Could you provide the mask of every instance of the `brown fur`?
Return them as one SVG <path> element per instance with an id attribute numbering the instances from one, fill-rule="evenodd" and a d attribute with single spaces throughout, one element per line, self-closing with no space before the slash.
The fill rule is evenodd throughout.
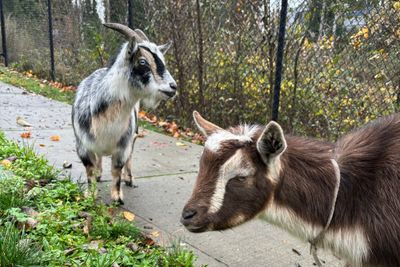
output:
<path id="1" fill-rule="evenodd" d="M 374 266 L 400 266 L 400 115 L 396 114 L 375 121 L 360 129 L 353 131 L 334 144 L 317 140 L 289 136 L 285 136 L 287 148 L 280 157 L 281 170 L 277 184 L 273 183 L 268 177 L 268 167 L 256 147 L 256 142 L 261 134 L 262 128 L 255 135 L 252 142 L 241 142 L 233 140 L 222 142 L 220 150 L 216 153 L 205 150 L 201 159 L 198 177 L 193 193 L 184 210 L 196 210 L 197 214 L 190 219 L 181 221 L 192 231 L 217 230 L 229 228 L 248 220 L 266 209 L 273 199 L 275 205 L 284 207 L 309 224 L 325 227 L 332 207 L 333 192 L 335 187 L 335 171 L 330 159 L 335 158 L 339 165 L 341 178 L 339 191 L 333 218 L 328 231 L 363 226 L 368 243 L 369 253 L 363 264 Z M 257 170 L 254 176 L 246 177 L 245 183 L 231 179 L 226 186 L 223 204 L 216 214 L 207 214 L 209 202 L 215 188 L 219 171 L 222 164 L 234 154 L 237 149 L 242 149 L 245 156 Z M 241 128 L 234 128 L 230 132 L 239 133 Z"/>
<path id="2" fill-rule="evenodd" d="M 113 121 L 121 116 L 122 111 L 126 109 L 121 102 L 122 101 L 117 101 L 112 104 L 107 108 L 105 112 L 101 112 L 92 117 L 91 124 L 92 126 L 90 130 L 92 135 L 95 137 L 97 136 L 97 132 L 100 128 L 105 126 L 108 122 Z M 129 119 L 130 113 L 128 117 L 127 115 L 126 124 L 126 128 L 124 129 L 128 129 L 130 121 Z"/>

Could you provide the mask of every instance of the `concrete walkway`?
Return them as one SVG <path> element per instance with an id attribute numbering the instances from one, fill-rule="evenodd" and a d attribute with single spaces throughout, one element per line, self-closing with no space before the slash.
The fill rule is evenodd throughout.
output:
<path id="1" fill-rule="evenodd" d="M 313 266 L 313 261 L 309 253 L 309 246 L 305 243 L 299 241 L 277 228 L 256 220 L 234 229 L 221 232 L 211 232 L 199 234 L 192 234 L 185 230 L 179 222 L 180 214 L 184 204 L 190 195 L 195 179 L 202 147 L 184 142 L 187 146 L 176 146 L 177 139 L 152 132 L 146 132 L 145 137 L 137 139 L 134 154 L 134 171 L 136 188 L 129 188 L 124 186 L 125 203 L 124 207 L 136 215 L 137 224 L 149 232 L 159 231 L 158 241 L 167 244 L 178 240 L 198 255 L 197 265 L 207 264 L 209 266 Z M 0 130 L 4 131 L 7 137 L 17 140 L 22 143 L 32 143 L 38 153 L 44 154 L 55 167 L 62 169 L 63 161 L 72 162 L 72 169 L 64 171 L 64 175 L 71 175 L 73 179 L 79 182 L 85 182 L 84 169 L 75 152 L 74 138 L 70 120 L 71 106 L 36 95 L 28 93 L 20 89 L 0 82 Z M 103 162 L 103 181 L 100 185 L 100 197 L 109 202 L 110 160 L 106 158 Z M 31 139 L 21 139 L 20 134 L 26 130 L 16 123 L 17 116 L 21 116 L 34 126 L 31 130 L 32 135 Z M 321 251 L 319 255 L 322 260 L 326 261 L 326 266 L 343 266 L 340 261 L 327 253 Z M 49 139 L 53 135 L 60 135 L 60 142 L 54 142 Z"/>

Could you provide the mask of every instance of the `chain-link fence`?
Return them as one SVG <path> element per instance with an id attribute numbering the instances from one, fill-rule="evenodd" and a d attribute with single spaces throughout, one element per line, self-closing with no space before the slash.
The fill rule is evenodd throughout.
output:
<path id="1" fill-rule="evenodd" d="M 56 79 L 67 84 L 76 84 L 95 69 L 105 65 L 109 57 L 124 40 L 121 36 L 101 26 L 102 21 L 118 22 L 143 29 L 152 40 L 160 44 L 172 39 L 173 45 L 167 57 L 167 64 L 171 73 L 178 82 L 180 94 L 173 102 L 167 103 L 155 112 L 162 116 L 177 119 L 182 126 L 191 124 L 190 111 L 197 109 L 214 122 L 226 126 L 242 122 L 253 122 L 264 123 L 270 118 L 273 99 L 281 0 L 189 0 L 144 1 L 140 0 L 51 0 Z M 376 117 L 396 112 L 400 109 L 400 2 L 392 0 L 335 1 L 331 0 L 289 0 L 287 15 L 283 73 L 281 88 L 279 121 L 288 132 L 332 139 L 343 133 Z M 9 59 L 11 66 L 24 70 L 32 70 L 41 77 L 50 77 L 50 67 L 48 9 L 48 0 L 3 0 Z"/>

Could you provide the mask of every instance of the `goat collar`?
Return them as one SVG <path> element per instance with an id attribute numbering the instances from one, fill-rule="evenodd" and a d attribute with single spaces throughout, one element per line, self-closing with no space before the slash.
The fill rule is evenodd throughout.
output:
<path id="1" fill-rule="evenodd" d="M 331 210 L 329 215 L 328 220 L 325 226 L 317 236 L 313 239 L 309 240 L 310 246 L 310 252 L 312 255 L 317 266 L 321 267 L 322 266 L 321 262 L 318 257 L 317 252 L 317 247 L 318 243 L 322 240 L 330 225 L 334 214 L 337 200 L 338 192 L 339 190 L 341 177 L 339 165 L 335 159 L 331 159 L 332 164 L 334 168 L 336 181 L 334 191 L 331 207 Z"/>

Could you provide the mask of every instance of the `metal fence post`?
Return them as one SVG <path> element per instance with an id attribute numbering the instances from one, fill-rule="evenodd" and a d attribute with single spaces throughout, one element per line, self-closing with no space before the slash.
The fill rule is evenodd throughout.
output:
<path id="1" fill-rule="evenodd" d="M 283 60 L 284 52 L 285 38 L 286 22 L 288 2 L 287 0 L 282 0 L 280 14 L 280 20 L 278 40 L 278 47 L 276 55 L 276 69 L 275 76 L 274 91 L 272 111 L 272 120 L 277 121 L 279 112 L 279 100 L 280 96 L 281 82 L 283 74 Z"/>
<path id="2" fill-rule="evenodd" d="M 133 29 L 134 25 L 133 24 L 133 2 L 132 0 L 128 0 L 128 26 Z"/>
<path id="3" fill-rule="evenodd" d="M 8 66 L 8 60 L 7 47 L 6 38 L 5 23 L 3 6 L 3 2 L 4 1 L 0 0 L 0 19 L 1 27 L 2 45 L 2 54 L 1 54 L 4 58 L 4 63 L 7 68 Z"/>
<path id="4" fill-rule="evenodd" d="M 48 7 L 48 22 L 49 40 L 50 55 L 51 73 L 51 78 L 54 82 L 55 80 L 55 74 L 54 57 L 54 53 L 53 34 L 52 21 L 52 17 L 51 0 L 49 0 L 47 1 Z"/>

